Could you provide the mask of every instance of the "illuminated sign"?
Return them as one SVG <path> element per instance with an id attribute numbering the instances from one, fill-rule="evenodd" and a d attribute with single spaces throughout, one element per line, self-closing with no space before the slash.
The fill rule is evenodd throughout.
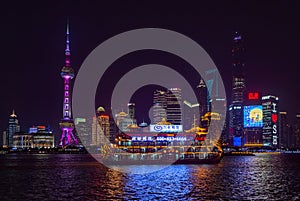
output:
<path id="1" fill-rule="evenodd" d="M 132 141 L 155 141 L 153 140 L 160 141 L 171 141 L 169 142 L 176 141 L 187 141 L 187 138 L 183 136 L 173 137 L 166 136 L 168 137 L 161 136 L 157 137 L 145 136 L 133 136 L 132 139 Z"/>
<path id="2" fill-rule="evenodd" d="M 278 97 L 270 95 L 266 96 L 263 96 L 262 99 L 263 100 L 273 99 L 278 100 Z"/>
<path id="3" fill-rule="evenodd" d="M 251 100 L 258 100 L 259 98 L 259 96 L 258 92 L 253 92 L 255 93 L 251 92 L 249 93 L 248 94 L 248 99 Z"/>
<path id="4" fill-rule="evenodd" d="M 263 127 L 263 115 L 262 106 L 260 105 L 256 105 L 254 106 L 244 106 L 244 126 L 245 128 L 258 127 Z"/>
<path id="5" fill-rule="evenodd" d="M 182 132 L 183 128 L 182 130 L 182 125 L 150 125 L 150 132 Z"/>
<path id="6" fill-rule="evenodd" d="M 29 135 L 31 133 L 37 133 L 38 132 L 38 128 L 36 127 L 33 127 L 29 128 L 29 133 L 28 131 Z"/>
<path id="7" fill-rule="evenodd" d="M 160 141 L 186 141 L 187 140 L 186 137 L 157 137 L 157 139 L 155 140 Z"/>
<path id="8" fill-rule="evenodd" d="M 278 118 L 278 116 L 276 106 L 277 104 L 276 103 L 272 103 L 273 108 L 272 111 L 273 112 L 271 118 L 271 119 L 273 123 L 272 131 L 273 135 L 273 145 L 277 145 L 277 123 L 276 125 Z"/>
<path id="9" fill-rule="evenodd" d="M 277 136 L 273 136 L 273 145 L 277 145 Z"/>
<path id="10" fill-rule="evenodd" d="M 132 141 L 153 141 L 153 137 L 147 136 L 137 136 L 139 137 L 133 136 L 132 139 Z"/>

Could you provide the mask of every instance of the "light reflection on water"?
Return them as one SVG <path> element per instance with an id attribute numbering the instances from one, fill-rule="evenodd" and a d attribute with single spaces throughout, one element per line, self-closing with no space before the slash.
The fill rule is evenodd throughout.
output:
<path id="1" fill-rule="evenodd" d="M 147 174 L 126 174 L 106 168 L 87 155 L 12 155 L 0 156 L 0 200 L 296 200 L 300 199 L 300 158 L 300 154 L 251 156 L 239 157 L 224 157 L 220 164 L 212 165 L 173 165 L 161 170 Z M 142 171 L 156 166 L 130 166 L 132 171 Z"/>

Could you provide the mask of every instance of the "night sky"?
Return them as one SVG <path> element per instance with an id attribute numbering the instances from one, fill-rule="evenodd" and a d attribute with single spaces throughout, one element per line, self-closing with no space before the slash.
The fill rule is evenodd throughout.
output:
<path id="1" fill-rule="evenodd" d="M 281 111 L 288 111 L 291 122 L 300 110 L 299 66 L 300 28 L 300 5 L 296 1 L 286 2 L 269 1 L 259 2 L 233 1 L 215 2 L 208 5 L 185 3 L 180 4 L 170 3 L 136 3 L 129 1 L 125 3 L 105 4 L 100 1 L 44 1 L 33 3 L 19 3 L 14 1 L 6 5 L 2 3 L 0 10 L 1 37 L 0 90 L 1 99 L 0 114 L 0 132 L 6 129 L 9 115 L 14 107 L 21 124 L 21 130 L 27 131 L 29 126 L 39 124 L 49 125 L 56 131 L 60 130 L 58 124 L 62 115 L 63 80 L 60 76 L 60 71 L 64 63 L 65 36 L 66 22 L 69 17 L 71 36 L 71 64 L 77 73 L 84 60 L 92 50 L 105 40 L 119 33 L 133 29 L 150 27 L 170 29 L 186 35 L 199 43 L 209 54 L 214 61 L 222 76 L 228 93 L 230 93 L 231 79 L 231 58 L 232 36 L 235 31 L 239 31 L 244 35 L 246 52 L 246 72 L 247 90 L 259 91 L 265 94 L 273 94 L 279 96 L 280 100 L 279 106 Z M 162 54 L 158 52 L 143 52 L 139 54 L 134 54 L 121 58 L 107 75 L 111 81 L 108 85 L 112 86 L 117 79 L 130 68 L 153 61 L 172 66 L 184 68 L 185 64 L 177 58 Z M 100 99 L 97 94 L 96 104 L 106 104 L 105 100 Z"/>

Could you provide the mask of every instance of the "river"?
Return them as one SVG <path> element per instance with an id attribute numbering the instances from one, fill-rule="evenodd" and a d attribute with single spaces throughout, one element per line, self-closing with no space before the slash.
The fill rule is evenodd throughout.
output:
<path id="1" fill-rule="evenodd" d="M 225 156 L 219 164 L 207 165 L 171 165 L 159 171 L 146 174 L 123 173 L 107 168 L 96 161 L 87 154 L 9 154 L 0 156 L 0 201 L 23 200 L 91 200 L 300 200 L 300 154 L 270 154 L 255 156 Z M 131 166 L 132 170 L 158 168 L 157 166 Z"/>

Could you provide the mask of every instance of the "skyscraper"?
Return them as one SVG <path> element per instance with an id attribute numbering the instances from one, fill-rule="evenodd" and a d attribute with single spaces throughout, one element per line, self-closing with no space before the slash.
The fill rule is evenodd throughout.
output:
<path id="1" fill-rule="evenodd" d="M 75 118 L 74 120 L 77 134 L 79 134 L 76 136 L 80 137 L 80 142 L 84 145 L 90 145 L 91 143 L 92 137 L 91 139 L 92 129 L 92 118 Z"/>
<path id="2" fill-rule="evenodd" d="M 278 146 L 278 97 L 272 95 L 262 96 L 263 116 L 263 130 L 262 137 L 263 145 L 265 146 L 277 148 Z"/>
<path id="3" fill-rule="evenodd" d="M 152 124 L 154 124 L 159 123 L 164 117 L 166 120 L 167 116 L 167 110 L 166 112 L 167 107 L 166 92 L 166 91 L 159 90 L 155 90 L 153 96 L 153 120 Z"/>
<path id="4" fill-rule="evenodd" d="M 97 144 L 103 144 L 110 140 L 110 128 L 109 115 L 107 115 L 104 108 L 102 107 L 98 107 L 97 111 L 97 115 L 98 123 L 100 126 L 100 136 L 97 136 Z"/>
<path id="5" fill-rule="evenodd" d="M 182 123 L 182 114 L 181 110 L 182 106 L 181 89 L 179 88 L 170 88 L 166 94 L 167 106 L 167 121 L 175 125 L 181 125 Z"/>
<path id="6" fill-rule="evenodd" d="M 231 103 L 229 107 L 229 143 L 233 145 L 233 138 L 243 138 L 243 105 L 245 89 L 246 88 L 245 81 L 244 72 L 245 64 L 245 60 L 244 56 L 245 52 L 242 35 L 237 32 L 235 32 L 233 39 L 232 57 L 233 61 L 232 66 L 233 64 L 233 73 L 232 88 L 232 92 Z"/>
<path id="7" fill-rule="evenodd" d="M 278 131 L 278 142 L 279 148 L 288 148 L 288 144 L 291 133 L 290 132 L 290 126 L 288 122 L 287 112 L 282 112 L 284 111 L 280 112 L 279 113 L 279 120 Z"/>
<path id="8" fill-rule="evenodd" d="M 170 88 L 169 90 L 165 91 L 161 90 L 157 90 L 154 92 L 153 99 L 153 120 L 152 124 L 154 124 L 158 123 L 162 121 L 162 119 L 165 119 L 172 124 L 177 125 L 181 125 L 182 123 L 182 118 L 181 105 L 182 107 L 181 89 L 179 88 Z"/>
<path id="9" fill-rule="evenodd" d="M 198 96 L 199 102 L 199 110 L 200 117 L 204 116 L 210 109 L 209 107 L 209 103 L 208 90 L 205 83 L 203 79 L 201 78 L 199 85 L 197 87 L 199 94 L 199 98 Z M 203 122 L 200 121 L 200 125 L 202 126 L 206 126 L 202 124 L 204 123 Z M 201 118 L 198 119 L 201 120 Z"/>
<path id="10" fill-rule="evenodd" d="M 293 136 L 294 140 L 294 147 L 292 148 L 296 149 L 300 149 L 300 115 L 298 115 L 300 114 L 296 115 L 296 120 L 294 126 L 294 138 Z"/>
<path id="11" fill-rule="evenodd" d="M 60 146 L 65 147 L 71 145 L 77 145 L 78 141 L 74 134 L 73 129 L 74 131 L 74 124 L 71 113 L 71 101 L 70 84 L 70 80 L 74 78 L 75 74 L 73 69 L 70 65 L 70 51 L 69 42 L 70 44 L 69 37 L 69 24 L 67 24 L 66 40 L 65 59 L 65 66 L 62 68 L 61 72 L 61 76 L 64 80 L 64 89 L 63 110 L 63 119 L 61 120 L 60 125 L 62 133 L 59 144 Z"/>
<path id="12" fill-rule="evenodd" d="M 128 108 L 128 113 L 129 117 L 132 121 L 132 124 L 136 124 L 135 115 L 135 103 L 129 103 L 127 104 Z"/>
<path id="13" fill-rule="evenodd" d="M 192 128 L 194 125 L 194 119 L 200 120 L 199 119 L 199 110 L 200 104 L 198 103 L 191 104 L 189 101 L 185 100 L 184 100 L 182 105 L 183 115 L 183 128 L 184 130 L 188 130 Z M 194 126 L 198 126 L 200 125 L 199 122 L 195 122 L 197 124 Z"/>
<path id="14" fill-rule="evenodd" d="M 6 134 L 7 134 L 6 140 L 6 144 L 8 147 L 12 147 L 13 145 L 13 136 L 16 132 L 20 132 L 20 127 L 19 122 L 17 116 L 14 111 L 14 109 L 12 113 L 9 117 L 8 126 Z"/>

